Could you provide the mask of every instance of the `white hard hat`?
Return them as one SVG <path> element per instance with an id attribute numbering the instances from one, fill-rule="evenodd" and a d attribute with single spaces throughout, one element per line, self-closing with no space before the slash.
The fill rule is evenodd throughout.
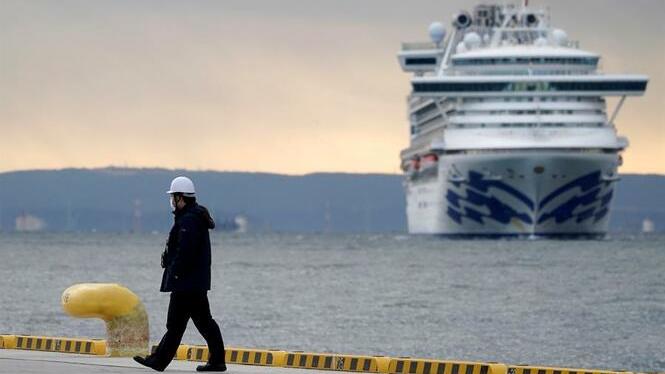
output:
<path id="1" fill-rule="evenodd" d="M 183 176 L 179 176 L 172 180 L 170 188 L 167 194 L 181 193 L 186 196 L 195 196 L 195 188 L 193 182 L 188 178 Z"/>

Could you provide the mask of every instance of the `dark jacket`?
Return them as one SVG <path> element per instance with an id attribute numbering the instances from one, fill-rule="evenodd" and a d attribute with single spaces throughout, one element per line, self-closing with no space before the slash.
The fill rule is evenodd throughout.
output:
<path id="1" fill-rule="evenodd" d="M 211 248 L 208 230 L 214 228 L 215 224 L 206 208 L 193 202 L 175 213 L 174 224 L 170 231 L 165 251 L 162 256 L 162 266 L 164 270 L 160 291 L 164 292 L 183 291 L 206 291 L 211 289 Z"/>

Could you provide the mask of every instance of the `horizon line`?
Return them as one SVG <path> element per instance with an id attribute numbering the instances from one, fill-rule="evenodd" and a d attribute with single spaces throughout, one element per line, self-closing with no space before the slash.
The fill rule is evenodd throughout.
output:
<path id="1" fill-rule="evenodd" d="M 290 176 L 294 177 L 321 174 L 367 175 L 379 175 L 404 176 L 400 173 L 378 172 L 359 172 L 337 171 L 316 171 L 304 173 L 293 173 L 265 171 L 233 170 L 205 169 L 172 168 L 157 166 L 125 166 L 109 165 L 98 167 L 79 167 L 45 168 L 23 169 L 0 171 L 0 175 L 16 173 L 41 172 L 85 171 L 159 171 L 176 172 L 180 171 L 184 172 L 203 173 L 219 173 L 258 174 Z M 665 178 L 665 173 L 659 173 L 619 172 L 620 175 L 660 176 Z"/>
<path id="2" fill-rule="evenodd" d="M 109 166 L 91 167 L 73 167 L 51 168 L 20 169 L 0 171 L 0 175 L 16 173 L 39 172 L 52 172 L 75 171 L 157 171 L 176 172 L 180 171 L 184 172 L 201 173 L 220 173 L 257 174 L 276 175 L 285 176 L 304 176 L 320 174 L 334 174 L 357 175 L 381 175 L 402 176 L 402 174 L 385 172 L 359 172 L 337 171 L 316 171 L 304 173 L 292 173 L 284 172 L 262 171 L 239 170 L 203 169 L 171 168 L 160 166 L 127 166 L 107 165 Z"/>

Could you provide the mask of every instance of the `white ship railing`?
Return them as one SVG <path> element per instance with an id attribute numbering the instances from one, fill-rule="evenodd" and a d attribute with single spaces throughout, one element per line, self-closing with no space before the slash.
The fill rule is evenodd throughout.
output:
<path id="1" fill-rule="evenodd" d="M 440 49 L 437 45 L 431 42 L 404 42 L 406 43 L 402 43 L 402 51 L 427 50 L 431 50 Z"/>

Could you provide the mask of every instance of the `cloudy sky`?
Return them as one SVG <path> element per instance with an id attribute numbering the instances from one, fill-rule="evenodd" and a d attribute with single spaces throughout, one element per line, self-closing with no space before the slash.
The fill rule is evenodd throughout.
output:
<path id="1" fill-rule="evenodd" d="M 294 174 L 322 171 L 399 173 L 399 151 L 408 144 L 405 97 L 409 89 L 408 76 L 400 71 L 395 55 L 402 41 L 426 40 L 428 23 L 437 20 L 448 22 L 454 11 L 471 7 L 476 1 L 447 0 L 427 1 L 381 0 L 220 1 L 64 0 L 1 0 L 0 13 L 0 171 L 76 167 L 131 166 L 274 172 Z M 604 72 L 648 74 L 651 78 L 646 97 L 628 99 L 616 122 L 620 133 L 629 137 L 631 145 L 625 156 L 624 172 L 665 174 L 665 0 L 531 0 L 530 5 L 551 7 L 553 23 L 563 29 L 584 48 L 602 54 Z"/>

